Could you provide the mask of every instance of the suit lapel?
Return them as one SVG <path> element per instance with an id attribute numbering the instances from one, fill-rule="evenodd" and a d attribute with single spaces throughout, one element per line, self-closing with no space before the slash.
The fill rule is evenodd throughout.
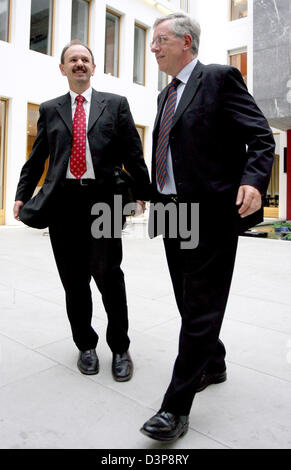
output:
<path id="1" fill-rule="evenodd" d="M 93 89 L 92 94 L 88 127 L 87 134 L 93 126 L 101 115 L 106 105 L 105 104 L 104 99 L 100 97 L 100 94 Z M 59 101 L 56 109 L 62 119 L 66 125 L 72 135 L 72 116 L 71 97 L 70 93 L 68 93 L 61 97 Z"/>
<path id="2" fill-rule="evenodd" d="M 179 119 L 195 96 L 197 92 L 200 85 L 202 72 L 202 64 L 198 61 L 196 66 L 190 76 L 178 105 L 178 106 L 174 115 L 172 123 L 172 128 L 176 124 Z"/>
<path id="3" fill-rule="evenodd" d="M 187 83 L 174 116 L 173 118 L 172 127 L 174 126 L 185 110 L 190 103 L 193 99 L 197 92 L 201 81 L 201 77 L 203 69 L 203 65 L 198 61 Z M 158 126 L 165 103 L 167 97 L 169 85 L 161 92 L 159 100 L 157 113 L 154 125 L 153 133 L 155 134 Z"/>
<path id="4" fill-rule="evenodd" d="M 92 92 L 91 102 L 89 120 L 88 125 L 88 129 L 87 134 L 91 130 L 94 125 L 101 115 L 106 105 L 104 98 L 102 98 L 100 93 L 93 89 Z"/>
<path id="5" fill-rule="evenodd" d="M 67 93 L 67 94 L 61 97 L 59 101 L 56 109 L 62 119 L 66 125 L 71 134 L 72 134 L 72 115 L 71 98 L 70 93 Z"/>

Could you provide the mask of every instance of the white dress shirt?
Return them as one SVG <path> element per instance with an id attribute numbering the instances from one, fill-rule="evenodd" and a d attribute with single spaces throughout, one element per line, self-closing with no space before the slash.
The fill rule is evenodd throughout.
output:
<path id="1" fill-rule="evenodd" d="M 175 77 L 181 81 L 177 88 L 177 99 L 176 101 L 175 112 L 177 108 L 188 80 L 195 67 L 199 58 L 195 57 L 192 61 L 187 64 Z M 158 181 L 157 186 L 159 192 L 163 194 L 177 194 L 173 170 L 171 150 L 169 145 L 168 147 L 166 168 L 167 174 L 167 178 L 164 186 L 162 190 L 160 189 Z"/>
<path id="2" fill-rule="evenodd" d="M 86 137 L 86 172 L 82 176 L 82 180 L 83 178 L 90 179 L 95 179 L 95 175 L 93 165 L 87 134 Z M 86 91 L 81 94 L 85 99 L 83 106 L 85 111 L 86 117 L 86 129 L 88 129 L 88 123 L 91 103 L 92 87 L 89 87 Z M 70 93 L 72 102 L 72 119 L 73 119 L 77 104 L 75 98 L 79 95 L 71 90 L 70 89 Z M 66 178 L 75 179 L 75 176 L 71 173 L 70 168 L 70 162 L 67 169 Z"/>

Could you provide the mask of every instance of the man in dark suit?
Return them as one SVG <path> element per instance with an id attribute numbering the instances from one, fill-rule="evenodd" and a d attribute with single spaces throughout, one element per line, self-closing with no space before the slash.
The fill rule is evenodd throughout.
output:
<path id="1" fill-rule="evenodd" d="M 112 371 L 115 381 L 126 381 L 132 377 L 133 365 L 129 352 L 128 317 L 124 276 L 120 266 L 122 259 L 121 233 L 116 237 L 95 236 L 91 230 L 93 219 L 91 210 L 95 203 L 107 204 L 112 210 L 114 206 L 114 169 L 123 165 L 136 182 L 136 201 L 144 208 L 144 200 L 148 199 L 149 177 L 142 153 L 141 142 L 134 124 L 126 98 L 114 94 L 99 92 L 91 88 L 90 82 L 95 70 L 94 58 L 91 50 L 86 45 L 74 40 L 62 51 L 60 69 L 62 74 L 67 77 L 70 90 L 67 94 L 41 104 L 37 135 L 31 154 L 22 169 L 16 195 L 14 213 L 15 219 L 27 221 L 28 225 L 39 227 L 48 226 L 53 250 L 57 266 L 65 291 L 67 312 L 74 341 L 79 350 L 78 367 L 83 374 L 98 374 L 99 362 L 96 352 L 98 337 L 91 324 L 92 314 L 92 303 L 90 281 L 92 276 L 100 291 L 108 319 L 107 342 L 113 354 Z M 49 155 L 49 167 L 43 186 L 34 199 L 30 199 L 43 172 L 45 161 Z M 113 221 L 122 214 L 114 214 Z"/>
<path id="2" fill-rule="evenodd" d="M 168 265 L 181 318 L 181 326 L 178 355 L 175 362 L 172 378 L 158 413 L 144 424 L 141 431 L 149 437 L 163 441 L 175 440 L 187 432 L 191 407 L 194 396 L 211 384 L 223 382 L 226 378 L 225 349 L 219 335 L 231 282 L 239 233 L 262 220 L 262 197 L 266 191 L 272 166 L 274 150 L 274 142 L 271 131 L 266 120 L 248 92 L 240 72 L 236 68 L 222 65 L 204 65 L 197 60 L 200 32 L 200 26 L 184 14 L 173 14 L 155 21 L 151 50 L 155 55 L 160 69 L 175 78 L 160 94 L 158 100 L 158 110 L 153 133 L 153 149 L 152 180 L 156 192 L 154 200 L 165 204 L 174 203 L 179 215 L 181 204 L 199 203 L 199 224 L 199 242 L 196 248 L 181 248 L 181 236 L 172 239 L 171 233 L 165 235 L 164 242 Z"/>

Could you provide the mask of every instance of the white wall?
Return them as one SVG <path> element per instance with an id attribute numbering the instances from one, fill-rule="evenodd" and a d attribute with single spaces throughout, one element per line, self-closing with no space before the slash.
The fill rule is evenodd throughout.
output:
<path id="1" fill-rule="evenodd" d="M 156 107 L 158 76 L 158 68 L 154 57 L 151 53 L 149 44 L 152 36 L 151 26 L 156 18 L 162 14 L 160 10 L 152 6 L 145 0 L 92 0 L 91 14 L 90 45 L 93 51 L 97 65 L 95 75 L 92 79 L 92 86 L 98 90 L 113 92 L 127 96 L 135 123 L 146 127 L 145 144 L 145 155 L 146 163 L 150 168 L 151 148 L 151 133 Z M 6 224 L 17 224 L 12 215 L 15 193 L 20 171 L 26 159 L 26 143 L 27 103 L 33 103 L 37 104 L 67 92 L 68 87 L 66 78 L 62 76 L 59 70 L 59 59 L 63 46 L 70 41 L 71 27 L 71 0 L 55 0 L 55 7 L 53 56 L 49 56 L 29 50 L 30 28 L 30 0 L 13 0 L 12 5 L 11 43 L 0 41 L 0 52 L 2 69 L 0 89 L 0 96 L 9 99 L 8 116 L 8 128 L 6 186 Z M 118 78 L 104 74 L 105 18 L 106 6 L 122 15 L 121 24 L 120 77 Z M 141 86 L 133 83 L 133 50 L 134 24 L 135 20 L 149 28 L 147 37 L 146 76 L 146 86 Z M 163 0 L 159 3 L 175 10 L 179 0 Z"/>
<path id="2" fill-rule="evenodd" d="M 239 52 L 246 48 L 248 55 L 247 63 L 248 73 L 248 88 L 251 94 L 253 90 L 253 33 L 253 0 L 248 0 L 248 17 L 230 22 L 230 0 L 199 0 L 191 2 L 191 16 L 198 20 L 201 26 L 201 41 L 199 53 L 199 60 L 205 64 L 212 63 L 228 64 L 228 51 L 235 51 Z M 284 148 L 286 145 L 286 133 L 273 128 L 275 134 L 276 148 L 276 153 L 280 155 L 279 208 L 279 218 L 286 218 L 286 203 L 287 199 L 286 186 L 286 175 L 283 171 L 283 162 Z"/>
<path id="3" fill-rule="evenodd" d="M 145 144 L 145 158 L 149 169 L 151 156 L 151 134 L 153 122 L 155 116 L 158 78 L 158 67 L 149 46 L 152 35 L 151 28 L 156 18 L 162 14 L 158 8 L 150 5 L 154 0 L 92 0 L 90 38 L 90 46 L 94 53 L 96 64 L 96 71 L 92 81 L 93 87 L 100 90 L 113 92 L 127 96 L 135 122 L 146 127 Z M 27 102 L 39 104 L 44 101 L 68 92 L 67 79 L 61 75 L 58 68 L 61 51 L 64 45 L 70 41 L 71 21 L 71 0 L 55 0 L 54 42 L 53 56 L 48 56 L 29 50 L 30 24 L 30 0 L 13 0 L 11 43 L 0 41 L 0 51 L 2 70 L 0 88 L 0 96 L 9 99 L 6 192 L 6 224 L 15 224 L 12 214 L 15 193 L 20 171 L 26 157 Z M 229 0 L 190 0 L 190 14 L 200 22 L 202 30 L 199 58 L 204 63 L 219 63 L 226 64 L 228 51 L 246 47 L 248 52 L 248 88 L 252 93 L 253 85 L 253 31 L 252 0 L 249 0 L 249 17 L 230 22 Z M 104 75 L 105 16 L 106 6 L 122 15 L 121 24 L 120 78 Z M 148 28 L 146 64 L 146 86 L 133 84 L 133 41 L 135 20 Z M 280 173 L 280 218 L 286 214 L 286 175 Z M 180 4 L 179 0 L 160 0 L 159 4 L 176 12 Z M 281 133 L 278 154 L 283 155 L 284 140 L 287 136 Z"/>
<path id="4" fill-rule="evenodd" d="M 230 0 L 198 0 L 191 3 L 191 15 L 197 19 L 201 26 L 201 39 L 199 55 L 199 59 L 206 64 L 213 63 L 228 64 L 228 51 L 239 50 L 246 48 L 248 53 L 248 88 L 252 92 L 253 82 L 253 49 L 252 47 L 253 39 L 252 0 L 249 0 L 249 6 L 248 17 L 234 21 L 230 21 Z"/>

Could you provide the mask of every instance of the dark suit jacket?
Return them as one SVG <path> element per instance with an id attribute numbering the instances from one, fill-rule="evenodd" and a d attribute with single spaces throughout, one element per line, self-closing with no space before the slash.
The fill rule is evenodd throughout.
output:
<path id="1" fill-rule="evenodd" d="M 212 210 L 213 215 L 217 209 L 225 223 L 230 216 L 237 222 L 239 232 L 262 220 L 262 210 L 244 219 L 238 218 L 235 203 L 238 187 L 243 184 L 255 186 L 264 196 L 268 185 L 274 154 L 274 140 L 268 124 L 252 97 L 248 92 L 239 70 L 233 67 L 214 64 L 206 66 L 198 62 L 188 81 L 174 116 L 169 139 L 172 155 L 174 175 L 178 197 L 190 201 L 205 202 Z M 156 178 L 155 153 L 161 116 L 166 99 L 168 87 L 166 87 L 158 97 L 158 110 L 153 132 L 153 153 L 152 178 L 154 189 Z"/>
<path id="2" fill-rule="evenodd" d="M 70 93 L 40 104 L 39 115 L 37 135 L 31 154 L 22 169 L 16 195 L 16 199 L 28 204 L 24 206 L 23 214 L 26 210 L 24 223 L 38 228 L 42 228 L 48 225 L 47 210 L 55 200 L 58 188 L 66 176 L 72 145 L 72 121 L 71 98 Z M 149 196 L 149 175 L 143 158 L 141 143 L 126 98 L 115 94 L 99 92 L 93 89 L 87 133 L 96 179 L 100 189 L 109 190 L 112 186 L 114 166 L 124 166 L 136 182 L 136 199 L 147 200 Z M 43 186 L 33 200 L 29 201 L 43 172 L 45 161 L 49 155 L 49 168 Z"/>

